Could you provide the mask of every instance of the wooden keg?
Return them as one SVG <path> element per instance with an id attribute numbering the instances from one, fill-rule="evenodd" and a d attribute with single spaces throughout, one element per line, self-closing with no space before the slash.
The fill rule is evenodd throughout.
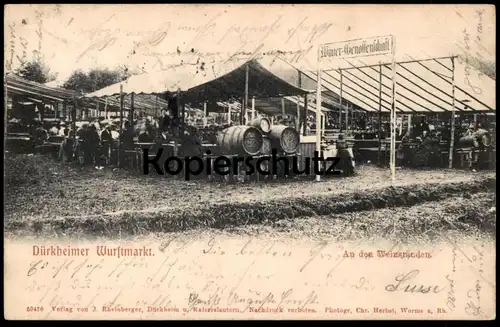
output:
<path id="1" fill-rule="evenodd" d="M 249 123 L 249 126 L 251 126 L 259 129 L 262 133 L 266 134 L 270 132 L 271 128 L 271 124 L 270 120 L 264 117 L 259 117 L 257 118 L 256 118 Z"/>
<path id="2" fill-rule="evenodd" d="M 282 125 L 273 126 L 269 134 L 269 139 L 271 140 L 272 148 L 275 149 L 281 150 L 287 153 L 292 153 L 296 152 L 300 144 L 300 136 L 298 132 L 293 128 L 288 126 Z"/>
<path id="3" fill-rule="evenodd" d="M 245 154 L 254 155 L 258 154 L 262 147 L 263 141 L 262 135 L 259 129 L 249 126 L 238 125 L 227 128 L 218 133 L 217 138 L 217 144 L 221 149 L 222 153 L 227 155 L 232 154 Z"/>
<path id="4" fill-rule="evenodd" d="M 492 141 L 491 138 L 489 131 L 488 131 L 484 129 L 479 129 L 471 135 L 464 136 L 460 138 L 458 142 L 459 146 L 464 147 L 477 147 L 481 146 L 483 147 L 487 147 L 491 146 Z"/>

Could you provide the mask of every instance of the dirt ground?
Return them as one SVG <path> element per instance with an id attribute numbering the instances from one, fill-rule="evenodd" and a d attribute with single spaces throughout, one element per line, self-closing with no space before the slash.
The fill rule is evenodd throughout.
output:
<path id="1" fill-rule="evenodd" d="M 94 169 L 82 170 L 78 168 L 57 166 L 45 173 L 54 177 L 51 181 L 18 186 L 8 186 L 5 195 L 5 216 L 7 220 L 39 217 L 44 218 L 69 217 L 127 212 L 133 213 L 143 211 L 150 212 L 176 208 L 202 208 L 212 204 L 243 203 L 293 197 L 300 197 L 323 194 L 340 194 L 348 192 L 379 189 L 392 185 L 389 170 L 370 166 L 363 166 L 358 169 L 356 176 L 341 178 L 332 177 L 316 183 L 313 176 L 305 177 L 300 180 L 287 180 L 266 182 L 229 184 L 204 181 L 187 181 L 157 176 L 140 176 L 109 170 L 100 171 Z M 432 183 L 466 182 L 475 180 L 480 176 L 495 176 L 494 172 L 476 172 L 452 170 L 440 170 L 418 171 L 401 169 L 397 171 L 395 186 Z"/>
<path id="2" fill-rule="evenodd" d="M 315 182 L 312 176 L 294 180 L 230 184 L 205 181 L 186 181 L 156 176 L 135 175 L 119 170 L 101 170 L 59 165 L 36 156 L 28 168 L 19 168 L 25 162 L 10 162 L 7 172 L 11 178 L 5 193 L 5 228 L 8 236 L 35 235 L 78 238 L 99 237 L 123 238 L 160 233 L 199 235 L 227 233 L 234 235 L 263 235 L 267 237 L 306 238 L 331 237 L 341 240 L 378 237 L 425 241 L 430 242 L 438 236 L 452 231 L 470 235 L 488 235 L 494 237 L 496 225 L 496 194 L 492 187 L 496 180 L 496 172 L 477 172 L 453 170 L 398 170 L 393 184 L 388 170 L 370 166 L 359 167 L 355 176 L 343 178 L 334 177 Z M 15 170 L 28 169 L 30 174 L 15 176 Z"/>

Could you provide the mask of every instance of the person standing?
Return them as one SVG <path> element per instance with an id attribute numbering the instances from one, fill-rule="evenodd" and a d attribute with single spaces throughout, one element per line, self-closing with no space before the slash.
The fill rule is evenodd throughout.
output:
<path id="1" fill-rule="evenodd" d="M 52 136 L 57 136 L 59 133 L 60 126 L 59 123 L 53 123 L 51 127 L 48 132 L 49 135 Z"/>
<path id="2" fill-rule="evenodd" d="M 39 146 L 44 144 L 48 137 L 48 134 L 46 129 L 44 128 L 42 123 L 37 121 L 36 126 L 34 138 L 35 140 L 35 145 Z"/>
<path id="3" fill-rule="evenodd" d="M 364 116 L 365 115 L 361 116 L 359 120 L 358 125 L 361 130 L 365 130 L 366 128 L 366 121 Z"/>
<path id="4" fill-rule="evenodd" d="M 87 130 L 86 141 L 86 149 L 88 154 L 87 159 L 88 157 L 88 163 L 94 165 L 95 165 L 96 161 L 96 153 L 98 153 L 99 141 L 99 134 L 98 134 L 96 126 L 92 123 Z"/>
<path id="5" fill-rule="evenodd" d="M 131 157 L 128 155 L 126 155 L 127 151 L 133 150 L 135 146 L 134 139 L 135 134 L 133 126 L 131 126 L 129 122 L 125 120 L 123 131 L 122 129 L 122 133 L 120 136 L 121 144 L 121 148 L 122 158 L 124 159 L 123 163 L 126 167 L 126 165 L 130 165 L 131 161 Z"/>
<path id="6" fill-rule="evenodd" d="M 427 122 L 425 117 L 422 117 L 420 122 L 417 126 L 417 136 L 424 136 L 424 133 L 425 131 L 427 135 L 430 131 L 429 125 Z"/>
<path id="7" fill-rule="evenodd" d="M 56 135 L 65 137 L 70 134 L 67 131 L 66 133 L 67 127 L 66 125 L 63 121 L 60 125 L 58 132 L 58 134 Z"/>
<path id="8" fill-rule="evenodd" d="M 110 154 L 112 142 L 112 138 L 110 125 L 108 124 L 103 130 L 100 135 L 101 141 L 101 153 L 104 160 L 105 165 L 109 165 L 110 161 Z"/>
<path id="9" fill-rule="evenodd" d="M 67 162 L 72 160 L 73 159 L 74 151 L 74 141 L 72 135 L 70 135 L 69 130 L 67 127 L 65 130 L 64 128 L 64 139 L 60 146 L 59 159 L 63 162 Z"/>
<path id="10" fill-rule="evenodd" d="M 348 175 L 352 175 L 354 172 L 353 158 L 350 152 L 349 151 L 347 144 L 344 138 L 343 134 L 339 134 L 336 147 L 337 149 L 337 157 L 339 160 L 338 164 L 339 168 L 343 171 L 343 174 Z"/>

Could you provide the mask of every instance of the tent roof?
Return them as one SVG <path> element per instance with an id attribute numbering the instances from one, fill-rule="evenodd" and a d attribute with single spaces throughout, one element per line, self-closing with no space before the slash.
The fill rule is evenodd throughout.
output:
<path id="1" fill-rule="evenodd" d="M 160 113 L 162 108 L 166 108 L 168 105 L 167 101 L 159 97 L 153 95 L 143 94 L 134 95 L 134 111 L 140 111 L 145 113 L 148 115 L 153 116 Z M 109 111 L 115 111 L 119 110 L 120 106 L 120 101 L 119 96 L 112 96 L 101 99 L 99 99 L 99 102 L 102 103 L 107 101 L 109 107 L 110 105 L 113 109 Z M 124 110 L 128 112 L 131 108 L 131 96 L 124 96 Z"/>
<path id="2" fill-rule="evenodd" d="M 396 111 L 402 113 L 435 113 L 452 111 L 452 72 L 451 59 L 435 59 L 405 62 L 398 62 L 396 66 Z M 379 105 L 379 92 L 380 78 L 382 82 L 382 112 L 389 112 L 391 103 L 392 72 L 389 64 L 382 64 L 382 71 L 381 75 L 379 66 L 363 66 L 357 64 L 342 70 L 342 96 L 347 100 L 368 111 L 378 111 Z M 455 60 L 455 108 L 457 112 L 480 112 L 496 110 L 495 87 L 495 81 L 485 75 L 480 74 L 459 60 Z M 334 93 L 340 93 L 340 72 L 336 70 L 322 72 L 322 85 Z M 318 74 L 314 72 L 303 72 L 307 76 L 316 80 Z"/>
<path id="3" fill-rule="evenodd" d="M 282 105 L 281 98 L 268 98 L 266 99 L 255 99 L 255 111 L 271 116 L 282 115 Z M 283 97 L 285 105 L 285 114 L 289 115 L 296 116 L 297 112 L 297 104 L 299 104 L 300 110 L 304 110 L 304 97 L 287 96 L 289 97 Z M 308 100 L 308 110 L 312 112 L 316 112 L 316 105 L 314 101 Z M 237 111 L 241 111 L 241 103 L 237 102 L 232 104 L 232 108 Z M 218 105 L 224 108 L 228 107 L 228 102 L 217 102 Z M 331 109 L 324 107 L 322 109 L 323 112 L 327 112 L 332 111 Z"/>
<path id="4" fill-rule="evenodd" d="M 112 85 L 87 95 L 87 97 L 100 97 L 116 95 L 120 94 L 120 85 L 123 85 L 123 93 L 128 94 L 132 93 L 141 94 L 160 94 L 166 92 L 175 92 L 180 91 L 199 98 L 210 99 L 220 99 L 222 95 L 231 96 L 243 96 L 245 89 L 246 70 L 247 64 L 249 69 L 249 96 L 262 97 L 275 97 L 283 95 L 301 95 L 309 91 L 294 86 L 272 73 L 266 64 L 254 59 L 241 64 L 233 61 L 204 64 L 204 63 L 194 65 L 188 64 L 178 66 L 159 72 L 135 75 L 123 82 Z"/>
<path id="5" fill-rule="evenodd" d="M 46 101 L 49 102 L 61 102 L 66 101 L 70 104 L 75 99 L 84 101 L 83 105 L 91 108 L 95 108 L 97 100 L 101 109 L 107 105 L 109 111 L 117 111 L 120 107 L 119 97 L 109 97 L 105 99 L 101 99 L 92 100 L 88 98 L 83 98 L 79 92 L 68 90 L 62 88 L 49 86 L 45 84 L 29 81 L 9 72 L 6 77 L 7 90 L 8 94 L 15 94 L 23 97 L 31 101 L 38 102 Z M 158 97 L 157 100 L 155 96 L 144 94 L 134 96 L 134 106 L 135 110 L 145 112 L 150 115 L 154 115 L 157 105 L 159 109 L 155 112 L 160 112 L 160 107 L 166 107 L 168 103 L 164 100 Z M 124 97 L 124 110 L 130 110 L 130 97 Z"/>
<path id="6" fill-rule="evenodd" d="M 77 93 L 69 90 L 47 86 L 43 84 L 29 81 L 11 73 L 7 73 L 6 76 L 7 92 L 10 93 L 33 98 L 43 99 L 47 101 L 59 102 L 66 101 L 72 101 L 74 96 L 80 96 Z"/>

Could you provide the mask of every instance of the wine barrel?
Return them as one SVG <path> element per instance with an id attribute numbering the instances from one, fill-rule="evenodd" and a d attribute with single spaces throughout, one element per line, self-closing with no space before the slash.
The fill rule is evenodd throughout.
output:
<path id="1" fill-rule="evenodd" d="M 260 152 L 262 154 L 271 154 L 272 152 L 272 147 L 271 140 L 267 137 L 263 137 L 263 143 Z"/>
<path id="2" fill-rule="evenodd" d="M 300 136 L 298 132 L 293 128 L 288 126 L 282 125 L 277 125 L 271 128 L 269 135 L 271 142 L 273 148 L 280 149 L 287 153 L 291 153 L 295 152 L 298 148 L 300 144 Z"/>
<path id="3" fill-rule="evenodd" d="M 464 147 L 489 147 L 491 144 L 491 138 L 488 131 L 483 129 L 479 129 L 479 130 L 475 132 L 471 135 L 461 137 L 458 142 L 459 146 Z"/>
<path id="4" fill-rule="evenodd" d="M 223 154 L 245 154 L 254 155 L 258 154 L 261 149 L 263 142 L 263 138 L 260 130 L 254 127 L 240 125 L 238 126 L 233 126 L 225 129 L 218 133 L 217 138 L 217 143 L 221 148 Z"/>
<path id="5" fill-rule="evenodd" d="M 271 124 L 270 120 L 264 117 L 258 117 L 250 122 L 249 125 L 250 126 L 257 128 L 262 132 L 266 134 L 270 132 L 271 128 Z"/>

